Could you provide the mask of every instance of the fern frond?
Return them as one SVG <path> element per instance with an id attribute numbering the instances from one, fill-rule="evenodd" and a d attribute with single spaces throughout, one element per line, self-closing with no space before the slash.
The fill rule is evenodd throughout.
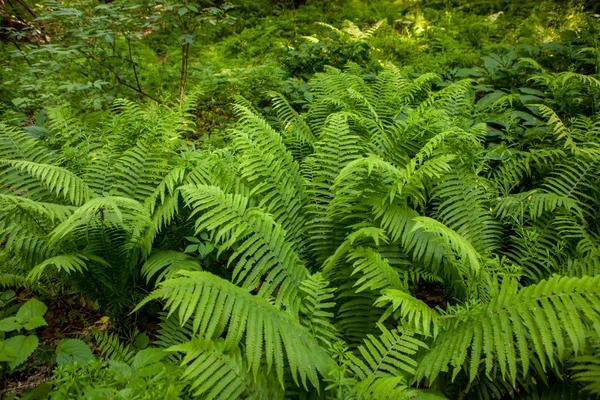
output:
<path id="1" fill-rule="evenodd" d="M 55 244 L 67 237 L 79 231 L 91 229 L 94 224 L 91 222 L 96 222 L 103 225 L 110 225 L 117 226 L 124 231 L 130 233 L 133 239 L 139 240 L 142 233 L 151 222 L 146 209 L 140 203 L 135 200 L 122 197 L 98 197 L 88 201 L 76 210 L 71 216 L 56 227 L 50 234 L 50 243 Z"/>
<path id="2" fill-rule="evenodd" d="M 279 380 L 283 387 L 284 351 L 294 380 L 298 385 L 298 376 L 305 387 L 307 378 L 315 387 L 319 387 L 317 372 L 323 374 L 327 372 L 330 361 L 326 352 L 317 343 L 310 333 L 289 314 L 276 308 L 262 298 L 253 296 L 245 290 L 207 272 L 182 271 L 180 277 L 165 281 L 149 296 L 137 306 L 136 310 L 153 299 L 166 299 L 165 307 L 171 313 L 178 312 L 181 326 L 192 318 L 193 322 L 192 331 L 204 337 L 214 338 L 226 332 L 225 346 L 237 345 L 240 341 L 245 340 L 245 356 L 256 378 L 262 359 L 267 362 L 267 373 L 274 366 Z"/>
<path id="3" fill-rule="evenodd" d="M 383 316 L 381 320 L 385 320 L 389 315 L 393 315 L 396 320 L 402 320 L 407 322 L 409 326 L 419 333 L 429 336 L 437 337 L 442 323 L 441 319 L 438 313 L 425 304 L 424 302 L 401 290 L 393 289 L 383 289 L 381 298 L 378 298 L 374 305 L 378 307 L 383 307 L 390 304 Z"/>
<path id="4" fill-rule="evenodd" d="M 463 262 L 468 260 L 468 265 L 473 275 L 477 275 L 481 269 L 480 256 L 471 243 L 459 234 L 446 226 L 440 222 L 428 217 L 417 217 L 412 220 L 415 222 L 412 232 L 418 232 L 420 231 L 432 234 L 444 242 L 445 246 L 449 248 L 458 255 Z M 406 247 L 411 249 L 418 254 L 424 251 L 427 252 L 426 247 L 428 245 L 419 239 L 420 235 L 414 235 L 411 242 L 406 243 Z"/>
<path id="5" fill-rule="evenodd" d="M 170 250 L 166 250 L 162 251 L 158 251 L 151 255 L 149 259 L 142 265 L 141 272 L 148 282 L 156 275 L 156 282 L 158 283 L 166 279 L 172 278 L 179 270 L 198 271 L 202 270 L 199 260 L 184 253 Z"/>
<path id="6" fill-rule="evenodd" d="M 28 175 L 40 181 L 43 186 L 43 188 L 51 192 L 56 196 L 61 196 L 75 206 L 81 205 L 93 197 L 94 193 L 83 180 L 67 170 L 56 166 L 45 164 L 40 164 L 28 161 L 6 160 L 0 160 L 0 164 L 7 165 L 20 172 Z M 36 186 L 28 185 L 24 189 L 28 192 L 33 192 Z M 9 182 L 4 183 L 20 186 L 20 181 Z"/>
<path id="7" fill-rule="evenodd" d="M 243 126 L 243 130 L 238 131 L 233 141 L 235 149 L 241 153 L 240 162 L 241 177 L 254 185 L 252 196 L 260 199 L 259 207 L 263 208 L 273 215 L 277 221 L 281 223 L 287 234 L 289 239 L 297 245 L 299 249 L 302 248 L 302 235 L 305 223 L 304 207 L 307 200 L 298 164 L 287 150 L 279 133 L 274 130 L 260 117 L 247 108 L 238 104 L 234 108 Z"/>
<path id="8" fill-rule="evenodd" d="M 575 365 L 570 369 L 577 372 L 573 376 L 574 380 L 585 385 L 583 389 L 593 394 L 600 395 L 600 353 L 595 353 L 597 354 L 586 356 L 582 356 L 575 359 Z"/>
<path id="9" fill-rule="evenodd" d="M 37 282 L 48 266 L 55 266 L 59 272 L 63 271 L 67 273 L 77 272 L 81 273 L 85 270 L 87 270 L 87 262 L 90 261 L 106 266 L 108 264 L 99 257 L 91 255 L 77 254 L 66 254 L 60 255 L 48 259 L 34 267 L 30 272 L 26 279 Z"/>
<path id="10" fill-rule="evenodd" d="M 277 115 L 282 121 L 284 129 L 297 138 L 302 144 L 306 143 L 312 146 L 316 141 L 316 139 L 308 125 L 301 115 L 296 112 L 291 106 L 287 100 L 282 94 L 275 92 L 268 92 L 272 99 L 273 109 L 276 111 Z"/>
<path id="11" fill-rule="evenodd" d="M 373 375 L 380 377 L 395 377 L 402 376 L 407 377 L 415 373 L 417 362 L 413 357 L 420 348 L 427 348 L 426 344 L 415 338 L 409 333 L 398 330 L 389 330 L 381 324 L 377 324 L 382 333 L 379 337 L 368 335 L 364 342 L 358 349 L 360 356 L 351 354 L 350 359 L 352 362 L 351 368 L 360 380 L 364 380 Z"/>
<path id="12" fill-rule="evenodd" d="M 61 223 L 70 216 L 75 209 L 75 207 L 49 203 L 40 202 L 24 197 L 20 196 L 4 195 L 0 194 L 0 204 L 4 204 L 5 210 L 7 210 L 12 206 L 13 206 L 26 212 L 27 214 L 32 215 L 40 216 L 52 224 L 56 222 Z"/>
<path id="13" fill-rule="evenodd" d="M 315 273 L 307 279 L 303 281 L 300 288 L 304 294 L 300 308 L 301 317 L 300 322 L 309 329 L 315 339 L 316 338 L 322 346 L 329 347 L 337 338 L 336 329 L 332 324 L 333 312 L 326 311 L 336 305 L 335 302 L 331 301 L 334 297 L 335 288 L 328 288 L 329 282 L 322 277 L 321 273 Z"/>
<path id="14" fill-rule="evenodd" d="M 306 232 L 308 239 L 308 246 L 310 251 L 315 257 L 318 263 L 323 262 L 335 249 L 343 239 L 338 229 L 329 215 L 329 206 L 335 195 L 334 183 L 340 171 L 350 163 L 360 157 L 362 152 L 361 138 L 350 131 L 347 115 L 339 113 L 328 117 L 319 141 L 314 145 L 315 153 L 305 161 L 314 164 L 316 170 L 310 180 L 307 190 L 309 197 L 309 204 L 306 212 L 308 219 Z"/>
<path id="15" fill-rule="evenodd" d="M 94 342 L 100 354 L 103 358 L 130 363 L 135 355 L 135 350 L 130 346 L 124 344 L 117 334 L 105 331 L 97 331 L 94 332 Z"/>
<path id="16" fill-rule="evenodd" d="M 437 215 L 440 221 L 472 243 L 475 249 L 483 254 L 496 250 L 500 247 L 500 239 L 502 232 L 500 223 L 494 219 L 489 209 L 489 201 L 488 186 L 482 179 L 471 176 L 460 176 L 456 174 L 445 174 L 443 180 L 435 186 L 432 198 L 438 201 Z"/>
<path id="17" fill-rule="evenodd" d="M 276 393 L 278 386 L 274 385 L 261 387 L 260 380 L 254 380 L 248 373 L 240 351 L 238 347 L 228 347 L 223 339 L 218 338 L 211 340 L 196 336 L 189 342 L 168 348 L 167 351 L 176 352 L 183 352 L 185 356 L 181 365 L 186 367 L 182 377 L 191 382 L 190 387 L 195 396 L 201 396 L 205 399 L 238 399 L 242 397 L 247 398 L 280 398 L 282 393 Z"/>
<path id="18" fill-rule="evenodd" d="M 48 164 L 56 157 L 54 153 L 48 149 L 39 141 L 27 134 L 24 130 L 20 130 L 8 126 L 0 122 L 0 160 L 19 160 L 33 162 L 41 164 Z"/>
<path id="19" fill-rule="evenodd" d="M 446 316 L 443 332 L 419 365 L 417 380 L 426 377 L 432 382 L 441 371 L 447 371 L 448 363 L 454 367 L 453 378 L 464 368 L 467 372 L 471 382 L 477 377 L 481 361 L 485 363 L 485 371 L 488 376 L 493 368 L 498 368 L 502 377 L 511 381 L 514 387 L 519 368 L 523 375 L 527 374 L 531 364 L 538 364 L 544 372 L 548 365 L 553 366 L 563 357 L 568 344 L 577 353 L 585 346 L 587 326 L 600 332 L 600 304 L 597 299 L 600 289 L 600 277 L 569 278 L 561 276 L 555 276 L 547 280 L 519 289 L 516 281 L 506 277 L 499 288 L 493 288 L 491 301 L 484 305 L 471 309 L 466 313 Z"/>
<path id="20" fill-rule="evenodd" d="M 405 287 L 405 283 L 401 281 L 397 271 L 392 268 L 386 259 L 383 258 L 377 251 L 370 247 L 363 247 L 361 246 L 356 248 L 348 254 L 348 261 L 353 263 L 354 270 L 351 275 L 361 274 L 354 284 L 357 293 L 366 290 L 376 291 L 387 288 L 401 289 Z"/>
<path id="21" fill-rule="evenodd" d="M 269 215 L 256 208 L 248 208 L 248 199 L 242 196 L 225 194 L 220 188 L 208 186 L 183 186 L 181 191 L 186 202 L 193 211 L 192 216 L 203 212 L 196 220 L 196 233 L 206 230 L 215 230 L 215 241 L 224 242 L 220 249 L 222 251 L 237 242 L 239 246 L 229 260 L 229 264 L 236 262 L 232 277 L 245 288 L 252 290 L 258 289 L 259 296 L 267 296 L 276 293 L 278 305 L 284 304 L 294 310 L 298 310 L 300 284 L 309 274 L 291 244 L 285 241 L 285 232 L 280 224 L 275 223 Z"/>
<path id="22" fill-rule="evenodd" d="M 116 160 L 112 172 L 113 176 L 108 178 L 110 181 L 114 182 L 111 193 L 118 196 L 128 197 L 139 201 L 143 201 L 154 192 L 156 183 L 162 180 L 167 172 L 167 163 L 168 157 L 166 152 L 161 152 L 147 145 L 143 141 L 139 141 L 135 146 L 128 150 Z"/>

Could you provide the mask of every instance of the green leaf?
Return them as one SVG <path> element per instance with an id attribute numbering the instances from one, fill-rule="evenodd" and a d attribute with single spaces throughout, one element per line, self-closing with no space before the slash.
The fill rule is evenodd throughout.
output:
<path id="1" fill-rule="evenodd" d="M 137 353 L 132 362 L 132 369 L 136 374 L 140 376 L 144 376 L 153 375 L 153 373 L 149 373 L 153 369 L 152 367 L 159 363 L 163 358 L 167 356 L 167 352 L 162 349 L 152 348 L 148 348 Z"/>
<path id="2" fill-rule="evenodd" d="M 186 240 L 192 243 L 198 244 L 202 242 L 201 241 L 195 237 L 191 236 L 187 236 L 183 238 L 187 239 Z"/>
<path id="3" fill-rule="evenodd" d="M 79 365 L 85 365 L 95 358 L 87 344 L 81 340 L 77 339 L 63 339 L 58 345 L 56 349 L 56 359 L 58 364 L 62 366 L 66 365 L 74 361 L 77 361 Z"/>
<path id="4" fill-rule="evenodd" d="M 14 359 L 9 363 L 9 367 L 14 370 L 16 367 L 25 362 L 38 346 L 39 342 L 37 336 L 33 335 L 26 336 L 22 335 L 12 337 L 4 342 L 5 346 L 14 349 L 16 355 Z"/>
<path id="5" fill-rule="evenodd" d="M 23 325 L 25 329 L 30 330 L 32 330 L 38 328 L 42 326 L 46 326 L 47 324 L 46 320 L 43 317 L 39 316 L 35 316 L 28 321 L 28 322 Z"/>
<path id="6" fill-rule="evenodd" d="M 109 371 L 113 372 L 113 377 L 117 382 L 122 383 L 127 383 L 132 377 L 133 373 L 131 367 L 127 363 L 120 361 L 113 360 L 109 360 Z"/>
<path id="7" fill-rule="evenodd" d="M 206 257 L 206 255 L 210 254 L 215 247 L 214 246 L 212 243 L 209 242 L 205 244 L 200 244 L 197 246 L 197 250 L 199 254 L 202 258 Z"/>
<path id="8" fill-rule="evenodd" d="M 4 320 L 0 320 L 0 331 L 3 332 L 9 332 L 13 331 L 18 330 L 20 329 L 22 325 L 18 323 L 15 317 L 9 317 L 7 318 L 2 319 Z"/>
<path id="9" fill-rule="evenodd" d="M 6 341 L 0 341 L 0 362 L 9 362 L 13 360 L 17 355 L 16 351 L 13 348 L 6 345 Z"/>
<path id="10" fill-rule="evenodd" d="M 183 7 L 178 10 L 178 15 L 181 16 L 185 15 L 188 11 L 189 10 L 185 7 Z"/>
<path id="11" fill-rule="evenodd" d="M 137 348 L 142 350 L 148 347 L 150 340 L 148 335 L 144 332 L 136 336 L 134 343 Z"/>
<path id="12" fill-rule="evenodd" d="M 16 318 L 20 321 L 24 322 L 31 319 L 36 316 L 43 317 L 47 310 L 47 306 L 39 300 L 33 298 L 23 304 L 16 314 Z"/>
<path id="13" fill-rule="evenodd" d="M 198 250 L 199 245 L 193 244 L 192 245 L 188 245 L 184 251 L 184 253 L 193 253 Z"/>

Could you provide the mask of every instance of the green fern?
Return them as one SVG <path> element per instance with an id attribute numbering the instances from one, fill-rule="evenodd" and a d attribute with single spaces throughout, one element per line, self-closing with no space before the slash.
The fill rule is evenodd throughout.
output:
<path id="1" fill-rule="evenodd" d="M 453 378 L 465 367 L 471 382 L 478 376 L 480 363 L 485 362 L 485 373 L 489 375 L 496 365 L 503 378 L 509 379 L 514 386 L 520 368 L 523 374 L 527 374 L 531 364 L 538 362 L 544 372 L 548 366 L 553 366 L 563 358 L 568 344 L 578 353 L 585 345 L 585 335 L 586 327 L 600 328 L 597 299 L 600 277 L 569 278 L 557 276 L 547 280 L 519 289 L 516 281 L 508 278 L 503 281 L 501 286 L 493 291 L 491 301 L 465 314 L 447 315 L 442 334 L 432 349 L 421 362 L 417 374 L 417 379 L 425 377 L 432 381 L 450 364 L 453 368 Z M 514 342 L 514 347 L 505 345 Z"/>
<path id="2" fill-rule="evenodd" d="M 177 312 L 181 326 L 191 319 L 193 323 L 192 332 L 208 338 L 215 338 L 226 332 L 225 346 L 234 346 L 243 339 L 245 343 L 245 356 L 255 378 L 263 361 L 267 362 L 267 373 L 274 366 L 279 381 L 283 387 L 284 353 L 295 383 L 298 384 L 298 376 L 305 387 L 307 378 L 315 387 L 319 386 L 318 373 L 324 374 L 328 369 L 330 360 L 324 349 L 320 347 L 310 333 L 296 321 L 292 315 L 278 309 L 263 299 L 256 297 L 226 281 L 207 272 L 182 272 L 180 277 L 168 280 L 160 284 L 159 288 L 138 305 L 137 310 L 149 301 L 159 298 L 167 300 L 165 307 L 172 313 Z"/>
<path id="3" fill-rule="evenodd" d="M 215 240 L 223 243 L 220 248 L 221 252 L 239 241 L 239 246 L 229 260 L 230 264 L 235 261 L 233 275 L 236 282 L 243 282 L 243 287 L 257 291 L 261 296 L 269 296 L 277 290 L 277 304 L 284 304 L 294 310 L 298 310 L 300 282 L 307 277 L 307 271 L 291 244 L 285 241 L 285 232 L 280 224 L 275 223 L 270 215 L 257 208 L 248 208 L 249 199 L 242 196 L 225 194 L 220 188 L 208 186 L 189 186 L 181 188 L 184 199 L 192 209 L 194 215 L 202 211 L 205 212 L 196 220 L 196 233 L 205 230 L 216 230 Z"/>

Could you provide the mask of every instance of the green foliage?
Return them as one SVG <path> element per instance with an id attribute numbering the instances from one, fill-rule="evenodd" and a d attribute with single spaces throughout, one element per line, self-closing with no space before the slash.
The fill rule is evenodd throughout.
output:
<path id="1" fill-rule="evenodd" d="M 22 21 L 37 33 L 12 32 L 4 36 L 19 51 L 5 64 L 17 97 L 0 117 L 0 286 L 75 289 L 131 332 L 94 332 L 97 359 L 84 341 L 64 338 L 57 346 L 53 398 L 313 398 L 317 399 L 576 398 L 598 395 L 599 281 L 600 124 L 596 104 L 600 93 L 597 20 L 574 3 L 458 2 L 274 2 L 263 7 L 243 1 L 233 10 L 228 4 L 114 2 L 110 4 L 43 2 L 33 10 L 40 18 L 23 18 L 24 9 L 12 7 L 11 21 Z M 11 292 L 0 298 L 1 359 L 14 369 L 37 348 L 38 338 L 17 333 L 43 326 L 46 308 L 32 300 L 17 310 Z M 24 62 L 30 67 L 19 77 L 12 68 Z M 48 87 L 60 79 L 60 89 Z"/>
<path id="2" fill-rule="evenodd" d="M 92 361 L 94 357 L 88 345 L 80 339 L 63 339 L 58 344 L 56 348 L 56 360 L 59 365 L 62 366 L 66 365 L 72 362 L 77 362 L 77 364 L 83 366 Z"/>
<path id="3" fill-rule="evenodd" d="M 251 295 L 246 291 L 224 280 L 206 272 L 182 272 L 180 277 L 163 282 L 156 291 L 143 301 L 138 307 L 155 298 L 166 299 L 169 313 L 177 312 L 181 326 L 192 318 L 192 333 L 209 338 L 218 336 L 227 331 L 225 345 L 233 345 L 244 339 L 246 346 L 246 357 L 255 377 L 264 357 L 268 372 L 274 365 L 279 381 L 283 386 L 284 350 L 295 382 L 298 376 L 305 387 L 307 377 L 313 385 L 318 386 L 317 372 L 324 373 L 327 369 L 328 358 L 324 349 L 319 346 L 306 329 L 302 328 L 291 314 L 277 309 L 265 300 Z"/>
<path id="4" fill-rule="evenodd" d="M 7 363 L 10 370 L 14 370 L 28 359 L 38 347 L 39 340 L 35 334 L 25 335 L 19 334 L 21 330 L 32 331 L 43 326 L 47 325 L 44 316 L 47 310 L 47 306 L 39 300 L 32 298 L 20 306 L 16 311 L 14 316 L 8 316 L 0 320 L 0 362 Z M 9 303 L 8 301 L 0 307 L 6 308 L 4 315 L 8 314 L 10 315 L 13 308 L 6 307 Z M 6 301 L 11 297 L 5 297 Z"/>
<path id="5" fill-rule="evenodd" d="M 180 381 L 181 371 L 171 365 L 166 364 L 162 361 L 167 354 L 162 350 L 156 349 L 147 349 L 138 352 L 130 362 L 111 360 L 107 362 L 99 360 L 92 360 L 81 366 L 76 362 L 60 366 L 53 372 L 53 383 L 58 386 L 58 390 L 51 393 L 51 398 L 56 399 L 111 397 L 125 397 L 134 393 L 144 399 L 161 398 L 180 398 L 184 385 Z"/>

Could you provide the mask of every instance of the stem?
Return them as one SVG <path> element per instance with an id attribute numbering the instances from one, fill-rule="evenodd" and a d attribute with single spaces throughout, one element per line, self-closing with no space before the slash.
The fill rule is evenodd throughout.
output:
<path id="1" fill-rule="evenodd" d="M 120 77 L 116 71 L 115 71 L 109 66 L 103 63 L 103 61 L 97 58 L 93 54 L 88 54 L 81 50 L 78 51 L 83 54 L 83 55 L 92 59 L 97 62 L 100 66 L 104 68 L 113 74 L 118 83 L 135 91 L 141 95 L 148 98 L 165 107 L 170 110 L 170 108 L 157 98 L 146 92 L 128 83 Z"/>
<path id="2" fill-rule="evenodd" d="M 21 53 L 21 54 L 29 66 L 29 67 L 33 68 L 33 66 L 25 54 L 17 43 L 18 42 L 12 42 L 15 46 Z M 40 79 L 39 74 L 36 72 L 34 72 L 35 75 L 37 79 Z"/>
<path id="3" fill-rule="evenodd" d="M 187 81 L 188 61 L 189 48 L 189 44 L 186 40 L 182 44 L 182 59 L 180 77 L 179 93 L 180 101 L 180 107 L 183 103 L 183 99 L 186 81 Z"/>
<path id="4" fill-rule="evenodd" d="M 37 18 L 36 14 L 33 11 L 23 0 L 16 0 L 33 18 Z"/>
<path id="5" fill-rule="evenodd" d="M 130 60 L 134 74 L 137 86 L 139 91 L 143 90 L 142 89 L 140 84 L 139 79 L 136 68 L 136 64 L 133 60 L 132 56 L 131 43 L 129 36 L 127 36 L 127 38 L 129 53 Z"/>

